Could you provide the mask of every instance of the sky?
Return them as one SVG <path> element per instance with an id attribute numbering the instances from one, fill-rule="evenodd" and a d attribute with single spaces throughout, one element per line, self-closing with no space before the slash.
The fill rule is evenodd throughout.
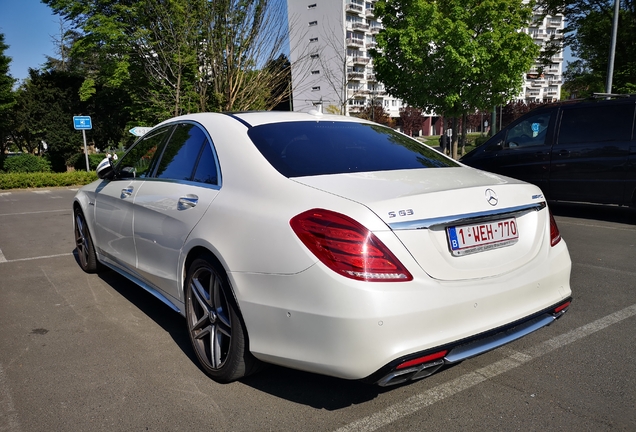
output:
<path id="1" fill-rule="evenodd" d="M 14 78 L 22 80 L 27 77 L 29 68 L 39 68 L 46 60 L 46 55 L 56 56 L 54 44 L 52 38 L 59 33 L 59 18 L 53 14 L 50 8 L 39 0 L 0 0 L 0 32 L 5 35 L 5 43 L 10 47 L 4 53 L 13 60 L 10 63 L 10 75 Z"/>

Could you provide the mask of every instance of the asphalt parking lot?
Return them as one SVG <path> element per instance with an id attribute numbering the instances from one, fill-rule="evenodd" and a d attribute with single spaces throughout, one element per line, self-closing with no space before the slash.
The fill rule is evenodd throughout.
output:
<path id="1" fill-rule="evenodd" d="M 636 431 L 636 212 L 624 208 L 561 204 L 551 205 L 573 261 L 572 284 L 574 301 L 569 311 L 553 325 L 506 346 L 460 364 L 418 382 L 386 389 L 272 366 L 257 375 L 225 386 L 213 382 L 199 369 L 187 337 L 184 320 L 159 301 L 113 272 L 91 275 L 83 273 L 75 260 L 71 205 L 74 189 L 68 188 L 44 190 L 0 192 L 0 431 L 289 431 L 497 430 Z"/>

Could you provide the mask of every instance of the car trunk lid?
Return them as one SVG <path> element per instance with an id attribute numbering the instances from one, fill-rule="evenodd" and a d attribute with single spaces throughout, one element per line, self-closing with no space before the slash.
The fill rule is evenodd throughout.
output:
<path id="1" fill-rule="evenodd" d="M 490 277 L 511 271 L 531 261 L 540 251 L 544 241 L 548 218 L 544 215 L 545 199 L 537 187 L 512 179 L 468 168 L 430 168 L 423 169 L 344 174 L 294 178 L 298 182 L 363 204 L 380 217 L 395 234 L 424 271 L 432 278 L 451 281 Z M 468 247 L 453 250 L 453 239 Z"/>

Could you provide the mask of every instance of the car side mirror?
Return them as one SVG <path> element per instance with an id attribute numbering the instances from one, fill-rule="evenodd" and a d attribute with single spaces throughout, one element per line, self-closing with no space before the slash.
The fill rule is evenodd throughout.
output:
<path id="1" fill-rule="evenodd" d="M 497 142 L 490 144 L 485 148 L 485 151 L 491 152 L 494 151 L 498 151 L 502 149 L 504 144 L 503 140 L 498 140 Z"/>
<path id="2" fill-rule="evenodd" d="M 98 178 L 102 179 L 109 180 L 113 179 L 115 174 L 114 163 L 117 159 L 117 154 L 112 155 L 108 154 L 107 157 L 102 160 L 98 165 L 96 171 Z"/>

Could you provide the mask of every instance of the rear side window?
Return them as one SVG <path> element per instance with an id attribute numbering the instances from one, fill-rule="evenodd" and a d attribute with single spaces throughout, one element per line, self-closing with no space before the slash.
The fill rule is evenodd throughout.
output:
<path id="1" fill-rule="evenodd" d="M 199 156 L 203 143 L 207 141 L 206 136 L 200 128 L 192 124 L 178 124 L 176 128 L 165 148 L 158 166 L 155 177 L 164 179 L 183 180 L 190 180 L 193 174 L 195 164 Z"/>
<path id="2" fill-rule="evenodd" d="M 575 144 L 612 141 L 626 141 L 631 139 L 632 127 L 634 115 L 634 103 L 630 104 L 617 104 L 613 105 L 601 104 L 593 106 L 568 108 L 563 110 L 558 140 L 558 144 Z"/>
<path id="3" fill-rule="evenodd" d="M 253 142 L 270 164 L 286 177 L 313 176 L 317 175 L 409 169 L 447 167 L 458 167 L 458 164 L 418 142 L 383 126 L 348 122 L 315 121 L 313 122 L 293 122 L 262 125 L 251 128 L 248 133 Z"/>
<path id="4" fill-rule="evenodd" d="M 218 173 L 215 158 L 210 145 L 206 140 L 193 179 L 193 181 L 203 183 L 214 185 L 218 185 Z"/>

